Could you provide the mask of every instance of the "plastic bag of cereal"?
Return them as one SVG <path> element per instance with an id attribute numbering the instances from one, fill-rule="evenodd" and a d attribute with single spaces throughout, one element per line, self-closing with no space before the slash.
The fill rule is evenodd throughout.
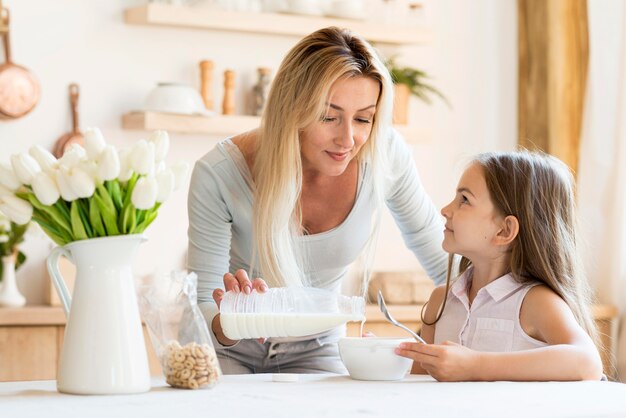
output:
<path id="1" fill-rule="evenodd" d="M 221 371 L 206 323 L 197 305 L 197 276 L 193 273 L 172 272 L 169 276 L 161 277 L 149 284 L 143 285 L 140 300 L 142 316 L 147 326 L 154 350 L 160 361 L 166 381 L 171 387 L 190 389 L 211 388 L 220 380 Z"/>

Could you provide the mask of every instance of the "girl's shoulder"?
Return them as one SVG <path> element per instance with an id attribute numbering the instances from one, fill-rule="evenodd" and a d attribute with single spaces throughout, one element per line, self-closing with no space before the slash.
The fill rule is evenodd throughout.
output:
<path id="1" fill-rule="evenodd" d="M 545 284 L 534 284 L 527 292 L 522 302 L 519 313 L 520 323 L 525 332 L 534 338 L 544 341 L 541 330 L 548 328 L 560 323 L 573 319 L 573 313 L 565 301 L 553 290 Z"/>
<path id="2" fill-rule="evenodd" d="M 424 311 L 424 320 L 429 323 L 434 322 L 440 309 L 440 308 L 447 296 L 446 289 L 446 285 L 440 285 L 433 290 Z"/>

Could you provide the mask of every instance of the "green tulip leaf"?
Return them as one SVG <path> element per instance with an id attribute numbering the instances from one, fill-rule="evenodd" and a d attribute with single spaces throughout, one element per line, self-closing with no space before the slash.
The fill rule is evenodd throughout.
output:
<path id="1" fill-rule="evenodd" d="M 70 213 L 71 219 L 72 229 L 74 236 L 77 240 L 83 240 L 89 238 L 85 230 L 79 211 L 79 202 L 76 200 L 74 200 L 71 205 Z"/>

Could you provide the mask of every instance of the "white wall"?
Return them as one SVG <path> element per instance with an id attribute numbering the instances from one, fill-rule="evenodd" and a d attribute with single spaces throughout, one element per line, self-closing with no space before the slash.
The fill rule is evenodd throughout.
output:
<path id="1" fill-rule="evenodd" d="M 123 10 L 144 1 L 116 0 L 82 1 L 78 0 L 3 0 L 12 12 L 12 40 L 13 60 L 34 72 L 41 82 L 42 97 L 35 110 L 18 121 L 0 123 L 0 161 L 7 161 L 11 154 L 24 151 L 35 143 L 50 148 L 58 137 L 70 129 L 70 115 L 66 88 L 71 81 L 81 85 L 80 114 L 82 127 L 99 126 L 109 141 L 119 146 L 126 146 L 146 133 L 121 130 L 121 114 L 141 108 L 145 95 L 159 81 L 176 81 L 198 86 L 198 62 L 203 59 L 214 60 L 218 76 L 226 67 L 236 70 L 240 111 L 245 92 L 254 82 L 257 66 L 277 67 L 283 55 L 298 39 L 291 37 L 242 34 L 227 32 L 132 26 L 123 23 Z M 402 48 L 400 62 L 425 68 L 453 105 L 452 110 L 439 103 L 431 107 L 412 100 L 410 118 L 416 123 L 426 124 L 433 133 L 430 142 L 414 146 L 415 157 L 425 185 L 439 208 L 450 198 L 464 164 L 472 154 L 489 149 L 513 149 L 516 141 L 517 54 L 516 4 L 514 0 L 478 0 L 471 2 L 460 0 L 425 0 L 425 22 L 433 29 L 434 39 L 429 45 Z M 149 241 L 141 249 L 137 267 L 137 277 L 183 267 L 186 246 L 186 190 L 181 190 L 163 206 L 156 221 L 148 230 Z M 43 262 L 52 245 L 42 234 L 32 233 L 23 248 L 30 260 L 18 273 L 18 284 L 30 304 L 43 304 L 47 277 Z M 375 265 L 379 270 L 400 270 L 418 268 L 417 261 L 404 248 L 392 221 L 387 218 Z M 215 145 L 217 138 L 171 133 L 172 145 L 169 162 L 184 159 L 193 162 Z M 216 103 L 221 101 L 221 77 L 215 78 Z"/>

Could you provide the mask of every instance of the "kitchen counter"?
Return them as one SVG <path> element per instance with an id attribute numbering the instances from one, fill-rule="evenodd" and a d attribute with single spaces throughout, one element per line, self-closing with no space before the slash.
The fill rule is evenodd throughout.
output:
<path id="1" fill-rule="evenodd" d="M 0 400 L 3 416 L 25 418 L 29 417 L 64 418 L 70 416 L 96 418 L 101 417 L 190 417 L 201 416 L 224 417 L 352 417 L 356 416 L 389 417 L 415 416 L 428 418 L 445 416 L 466 418 L 473 417 L 567 417 L 626 416 L 626 385 L 612 382 L 488 382 L 440 383 L 427 376 L 410 376 L 398 382 L 370 382 L 356 381 L 342 375 L 298 375 L 297 382 L 273 382 L 270 374 L 224 376 L 215 388 L 194 391 L 169 388 L 162 379 L 154 379 L 152 390 L 144 394 L 105 396 L 77 396 L 57 393 L 54 381 L 10 382 L 0 383 Z"/>

